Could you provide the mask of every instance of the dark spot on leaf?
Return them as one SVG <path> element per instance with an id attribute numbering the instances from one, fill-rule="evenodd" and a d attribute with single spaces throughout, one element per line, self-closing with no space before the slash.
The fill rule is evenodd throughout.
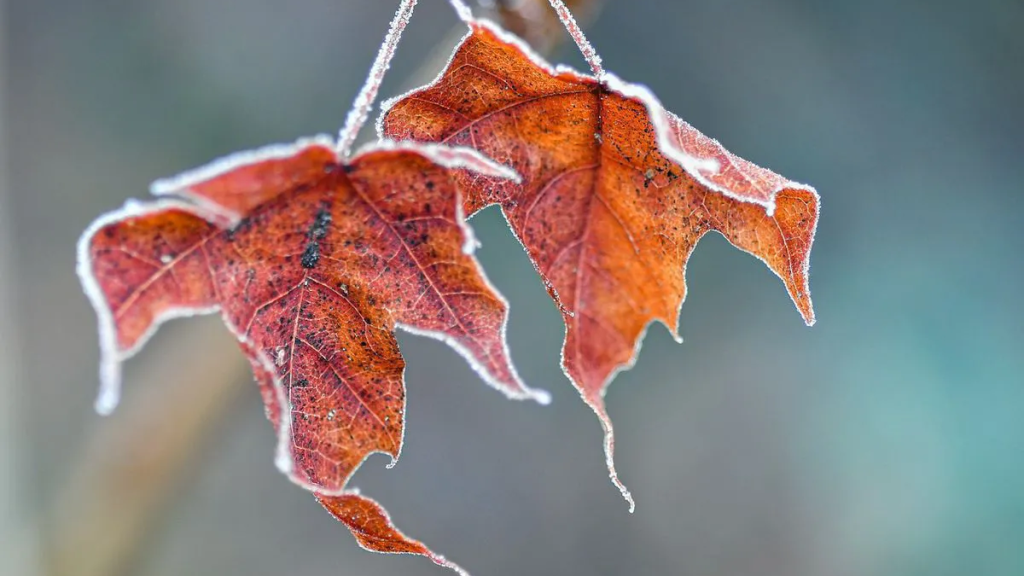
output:
<path id="1" fill-rule="evenodd" d="M 314 221 L 307 234 L 307 237 L 312 240 L 318 240 L 323 238 L 326 234 L 332 219 L 332 217 L 326 206 L 320 208 L 315 217 Z"/>
<path id="2" fill-rule="evenodd" d="M 319 261 L 320 253 L 319 243 L 315 241 L 311 241 L 307 245 L 305 250 L 302 255 L 301 262 L 302 267 L 308 269 L 314 268 Z"/>

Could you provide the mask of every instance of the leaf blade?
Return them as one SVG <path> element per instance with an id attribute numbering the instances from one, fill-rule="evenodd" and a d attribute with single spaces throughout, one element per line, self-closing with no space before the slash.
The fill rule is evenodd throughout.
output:
<path id="1" fill-rule="evenodd" d="M 339 515 L 353 505 L 383 531 L 374 542 L 347 522 L 364 545 L 384 549 L 387 543 L 429 556 L 440 564 L 459 569 L 394 529 L 382 507 L 346 488 L 351 474 L 376 451 L 398 459 L 404 435 L 404 363 L 393 331 L 398 327 L 444 340 L 466 358 L 488 383 L 512 398 L 546 401 L 546 393 L 528 388 L 515 373 L 505 340 L 508 303 L 492 288 L 472 254 L 472 232 L 464 220 L 456 177 L 515 177 L 514 173 L 472 151 L 420 144 L 389 144 L 371 148 L 344 162 L 316 138 L 293 146 L 238 154 L 179 178 L 181 196 L 196 203 L 162 199 L 147 205 L 135 203 L 98 219 L 83 235 L 79 244 L 79 273 L 101 322 L 105 408 L 114 408 L 109 389 L 119 387 L 119 365 L 137 351 L 164 320 L 196 312 L 219 312 L 253 366 L 269 417 L 280 434 L 276 463 L 294 482 L 315 492 L 322 502 L 335 502 Z"/>
<path id="2" fill-rule="evenodd" d="M 547 64 L 517 39 L 492 24 L 478 21 L 455 51 L 449 64 L 434 83 L 387 103 L 377 126 L 384 137 L 440 142 L 471 147 L 514 168 L 522 177 L 521 183 L 463 181 L 468 215 L 490 204 L 499 204 L 512 230 L 526 250 L 563 315 L 566 328 L 562 367 L 603 424 L 610 477 L 633 508 L 632 499 L 614 468 L 614 431 L 602 398 L 614 374 L 632 366 L 647 328 L 652 322 L 663 322 L 678 339 L 679 310 L 685 298 L 685 264 L 700 238 L 709 231 L 721 232 L 732 244 L 764 261 L 781 279 L 808 325 L 814 321 L 807 278 L 819 203 L 816 191 L 738 158 L 666 110 L 646 88 L 621 81 L 607 72 L 596 78 Z"/>

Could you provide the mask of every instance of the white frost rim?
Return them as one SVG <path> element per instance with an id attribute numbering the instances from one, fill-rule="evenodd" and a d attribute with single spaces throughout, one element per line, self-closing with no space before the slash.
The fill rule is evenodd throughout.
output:
<path id="1" fill-rule="evenodd" d="M 376 131 L 379 139 L 383 140 L 387 139 L 383 132 L 383 121 L 387 114 L 396 102 L 424 91 L 438 86 L 452 64 L 456 55 L 465 43 L 473 36 L 475 27 L 485 28 L 501 40 L 517 48 L 533 63 L 550 74 L 555 75 L 563 73 L 574 75 L 581 79 L 592 79 L 592 77 L 581 73 L 570 67 L 561 66 L 553 67 L 524 41 L 510 32 L 506 31 L 497 24 L 487 19 L 471 19 L 464 20 L 470 29 L 453 50 L 448 60 L 434 79 L 430 83 L 407 92 L 384 100 L 380 106 L 380 112 L 375 123 Z"/>
<path id="2" fill-rule="evenodd" d="M 250 150 L 231 153 L 206 164 L 171 177 L 156 180 L 150 186 L 150 193 L 157 197 L 173 196 L 188 200 L 203 211 L 199 216 L 216 223 L 224 222 L 231 228 L 241 220 L 242 214 L 228 209 L 196 193 L 192 187 L 235 170 L 270 160 L 285 160 L 311 147 L 322 147 L 333 154 L 337 162 L 343 161 L 337 154 L 334 138 L 325 134 L 318 134 L 313 136 L 300 138 L 291 143 L 277 143 Z M 448 168 L 463 168 L 485 175 L 503 178 L 519 182 L 520 176 L 510 167 L 502 165 L 467 147 L 454 147 L 433 143 L 383 141 L 364 145 L 350 161 L 355 161 L 363 154 L 378 151 L 406 151 L 418 153 L 440 166 Z"/>
<path id="3" fill-rule="evenodd" d="M 510 306 L 507 300 L 490 281 L 473 253 L 478 243 L 474 233 L 466 220 L 460 199 L 456 204 L 456 220 L 464 235 L 463 253 L 469 257 L 486 286 L 504 307 L 505 313 L 500 330 L 500 338 L 513 380 L 523 389 L 524 393 L 518 394 L 501 385 L 500 381 L 464 346 L 456 339 L 442 332 L 424 329 L 396 321 L 396 327 L 414 335 L 425 336 L 446 343 L 463 357 L 475 372 L 490 386 L 502 392 L 511 399 L 532 399 L 543 405 L 549 404 L 552 398 L 547 391 L 530 388 L 521 380 L 512 362 L 506 336 L 507 323 L 510 315 Z M 473 149 L 465 147 L 452 147 L 439 144 L 406 141 L 397 143 L 385 140 L 370 147 L 368 151 L 379 150 L 404 150 L 420 154 L 442 167 L 451 168 L 466 168 L 482 175 L 508 179 L 517 183 L 521 181 L 519 175 L 509 167 L 497 163 Z"/>
<path id="4" fill-rule="evenodd" d="M 407 140 L 403 141 L 394 141 L 387 138 L 380 141 L 368 144 L 360 148 L 350 163 L 356 162 L 361 156 L 378 151 L 388 151 L 409 152 L 419 154 L 442 168 L 457 169 L 466 169 L 481 175 L 501 178 L 520 183 L 522 178 L 515 170 L 508 166 L 499 163 L 487 157 L 475 149 L 462 146 L 450 146 L 442 144 Z"/>
<path id="5" fill-rule="evenodd" d="M 426 548 L 428 552 L 425 556 L 438 565 L 452 570 L 461 576 L 471 576 L 463 568 L 446 558 L 442 555 L 435 552 L 423 542 L 408 536 L 399 528 L 395 524 L 386 508 L 374 499 L 363 495 L 358 487 L 350 487 L 337 496 L 356 496 L 369 501 L 376 505 L 385 521 L 391 529 L 398 533 L 401 537 L 411 541 L 417 542 Z M 365 550 L 376 553 L 382 553 L 381 551 L 372 549 L 364 546 L 357 537 L 356 541 L 359 546 Z M 408 552 L 383 552 L 389 554 L 412 555 L 419 555 L 419 554 Z"/>
<path id="6" fill-rule="evenodd" d="M 164 200 L 143 204 L 130 199 L 120 208 L 102 215 L 92 222 L 78 239 L 76 271 L 86 295 L 97 314 L 101 352 L 100 369 L 100 389 L 95 402 L 95 410 L 102 415 L 110 415 L 119 403 L 122 377 L 121 364 L 136 354 L 152 336 L 160 325 L 171 319 L 213 313 L 219 311 L 219 306 L 174 308 L 166 310 L 156 317 L 148 328 L 133 346 L 126 350 L 118 350 L 116 329 L 113 314 L 94 274 L 90 246 L 92 238 L 105 226 L 127 218 L 144 216 L 156 212 L 172 209 L 179 209 L 203 217 L 194 206 L 175 200 Z"/>
<path id="7" fill-rule="evenodd" d="M 346 486 L 354 474 L 374 454 L 383 454 L 391 460 L 386 468 L 393 468 L 397 463 L 404 445 L 405 431 L 406 425 L 402 427 L 402 436 L 399 441 L 395 455 L 379 450 L 372 450 L 364 455 L 341 480 L 337 488 L 327 488 L 310 481 L 296 472 L 294 462 L 292 434 L 293 430 L 292 405 L 290 398 L 282 379 L 278 377 L 275 364 L 268 358 L 264 352 L 253 345 L 230 321 L 227 317 L 223 316 L 224 321 L 231 333 L 247 348 L 253 351 L 264 372 L 269 375 L 277 400 L 278 409 L 277 442 L 274 458 L 274 466 L 294 484 L 307 491 L 329 497 L 344 496 L 350 489 Z M 401 410 L 404 423 L 406 416 L 406 398 L 403 394 Z M 404 368 L 401 376 L 404 387 L 405 375 Z"/>
<path id="8" fill-rule="evenodd" d="M 192 187 L 203 182 L 216 178 L 234 170 L 269 160 L 283 160 L 289 158 L 310 147 L 324 147 L 337 156 L 334 140 L 330 135 L 318 134 L 311 137 L 300 138 L 291 143 L 276 143 L 249 150 L 236 152 L 223 156 L 197 168 L 191 169 L 172 177 L 158 179 L 150 185 L 150 193 L 155 197 L 174 196 L 188 199 L 204 211 L 203 217 L 208 220 L 212 217 L 225 220 L 231 226 L 236 225 L 241 218 L 241 214 L 227 209 L 195 193 Z"/>
<path id="9" fill-rule="evenodd" d="M 444 342 L 461 355 L 484 382 L 514 400 L 532 399 L 542 405 L 549 405 L 551 401 L 551 394 L 545 390 L 530 388 L 522 381 L 512 361 L 507 339 L 507 326 L 511 311 L 510 304 L 491 282 L 474 254 L 475 249 L 479 244 L 471 227 L 464 216 L 461 198 L 456 203 L 456 219 L 466 238 L 462 252 L 471 259 L 484 284 L 504 307 L 505 312 L 499 332 L 504 355 L 508 360 L 508 366 L 514 383 L 522 389 L 524 393 L 516 393 L 503 386 L 499 380 L 464 346 L 454 338 L 445 333 L 418 328 L 404 323 L 396 323 L 396 327 L 412 334 L 427 337 Z"/>
<path id="10" fill-rule="evenodd" d="M 646 107 L 655 130 L 656 141 L 662 153 L 677 164 L 700 183 L 713 191 L 735 200 L 764 206 L 769 216 L 773 215 L 775 207 L 775 196 L 787 187 L 808 191 L 818 198 L 816 190 L 808 185 L 788 180 L 781 183 L 769 193 L 769 200 L 761 201 L 737 195 L 709 180 L 704 174 L 717 174 L 722 168 L 717 159 L 695 157 L 676 145 L 671 128 L 671 113 L 667 111 L 650 89 L 643 85 L 628 82 L 607 71 L 598 77 L 580 72 L 566 65 L 553 66 L 521 39 L 487 19 L 476 19 L 466 22 L 472 28 L 457 45 L 448 61 L 433 81 L 426 85 L 386 100 L 381 105 L 381 111 L 375 124 L 378 137 L 384 138 L 383 120 L 398 101 L 438 86 L 454 60 L 455 56 L 465 43 L 473 36 L 475 27 L 483 28 L 494 34 L 498 39 L 518 49 L 534 64 L 551 75 L 570 74 L 581 80 L 598 82 L 610 90 L 622 96 L 639 102 Z M 708 137 L 723 154 L 729 154 L 716 139 Z"/>
<path id="11" fill-rule="evenodd" d="M 76 270 L 85 292 L 98 316 L 101 353 L 100 370 L 100 389 L 94 406 L 100 415 L 110 415 L 119 403 L 122 380 L 121 365 L 140 350 L 164 322 L 173 319 L 220 312 L 220 305 L 195 308 L 187 307 L 171 308 L 156 316 L 146 331 L 130 349 L 118 350 L 113 314 L 93 273 L 92 259 L 89 251 L 91 240 L 102 227 L 127 218 L 138 217 L 170 209 L 179 209 L 203 218 L 204 214 L 194 206 L 178 200 L 164 200 L 143 204 L 129 199 L 123 207 L 100 216 L 87 228 L 78 241 Z M 232 324 L 229 318 L 222 314 L 223 323 L 241 345 L 251 350 L 264 371 L 270 375 L 279 406 L 277 440 L 274 462 L 276 467 L 295 484 L 307 490 L 330 496 L 341 495 L 351 474 L 345 478 L 339 489 L 327 489 L 307 481 L 295 473 L 292 452 L 292 406 L 282 381 L 277 375 L 273 362 Z M 392 458 L 391 467 L 397 462 L 397 457 L 381 451 L 368 452 L 353 470 L 358 469 L 371 454 L 382 453 Z M 399 446 L 399 454 L 404 443 L 404 426 Z M 401 414 L 406 413 L 404 396 Z"/>
<path id="12" fill-rule="evenodd" d="M 642 103 L 648 111 L 655 130 L 656 141 L 663 154 L 682 168 L 704 186 L 731 199 L 764 207 L 768 217 L 773 217 L 776 206 L 775 197 L 786 188 L 800 189 L 812 194 L 818 206 L 819 213 L 809 239 L 813 243 L 820 214 L 820 197 L 812 186 L 787 180 L 783 181 L 770 192 L 768 202 L 763 202 L 739 196 L 709 180 L 704 173 L 717 174 L 722 168 L 716 158 L 699 158 L 684 151 L 676 144 L 672 130 L 672 117 L 651 90 L 644 85 L 629 83 L 606 71 L 602 71 L 600 77 L 585 74 L 565 65 L 552 66 L 523 40 L 492 22 L 485 19 L 470 20 L 463 18 L 471 28 L 455 48 L 447 63 L 429 84 L 388 99 L 381 104 L 381 111 L 375 124 L 379 139 L 384 137 L 384 119 L 398 101 L 438 86 L 451 66 L 457 53 L 474 34 L 474 27 L 480 26 L 492 33 L 500 40 L 516 48 L 531 62 L 551 75 L 570 74 L 582 80 L 596 81 L 622 96 Z M 618 477 L 614 462 L 614 432 L 606 407 L 601 407 L 605 416 L 598 416 L 605 433 L 604 450 L 611 480 L 628 503 L 630 512 L 635 511 L 635 503 L 629 491 Z M 635 343 L 633 352 L 627 362 L 617 367 L 601 385 L 600 394 L 603 399 L 609 385 L 619 373 L 633 368 L 637 361 L 641 347 L 651 325 L 655 323 L 664 323 L 660 319 L 647 322 Z M 686 298 L 685 293 L 677 309 L 677 326 L 666 326 L 676 342 L 683 342 L 679 330 L 680 311 Z M 809 297 L 809 258 L 804 258 L 802 276 L 807 280 L 801 288 Z M 562 370 L 570 381 L 575 382 L 566 366 L 563 346 L 561 361 Z M 705 136 L 727 157 L 731 154 L 715 139 Z M 768 266 L 785 284 L 787 280 Z M 681 274 L 685 280 L 686 266 L 685 262 Z M 522 241 L 513 230 L 513 235 L 525 247 Z M 760 260 L 767 266 L 767 262 L 759 256 L 752 254 Z M 813 314 L 807 325 L 814 325 Z M 560 309 L 572 316 L 557 302 Z M 590 405 L 581 390 L 581 397 Z"/>

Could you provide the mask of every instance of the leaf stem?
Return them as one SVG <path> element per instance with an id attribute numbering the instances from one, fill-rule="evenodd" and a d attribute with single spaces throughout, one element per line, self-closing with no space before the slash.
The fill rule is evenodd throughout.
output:
<path id="1" fill-rule="evenodd" d="M 396 50 L 402 34 L 410 19 L 418 0 L 401 0 L 401 2 L 369 73 L 348 114 L 344 125 L 339 134 L 337 148 L 342 158 L 348 158 L 359 132 L 368 118 L 381 84 Z"/>
<path id="2" fill-rule="evenodd" d="M 562 0 L 549 0 L 549 2 L 570 35 L 573 39 L 595 75 L 600 80 L 604 75 L 604 71 L 600 57 L 586 38 L 584 33 L 575 20 L 571 12 Z"/>

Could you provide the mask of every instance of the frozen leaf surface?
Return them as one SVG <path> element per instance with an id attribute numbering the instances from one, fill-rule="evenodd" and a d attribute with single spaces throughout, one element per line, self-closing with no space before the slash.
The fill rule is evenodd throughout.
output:
<path id="1" fill-rule="evenodd" d="M 398 327 L 444 340 L 463 355 L 488 383 L 513 398 L 547 399 L 545 394 L 524 387 L 511 364 L 503 336 L 508 306 L 486 280 L 472 255 L 473 239 L 463 220 L 456 176 L 509 178 L 515 174 L 469 150 L 422 144 L 380 146 L 343 161 L 327 137 L 235 155 L 154 186 L 154 193 L 184 198 L 132 204 L 100 218 L 83 236 L 79 245 L 79 274 L 100 319 L 102 351 L 100 410 L 107 413 L 117 404 L 121 362 L 136 352 L 160 323 L 169 318 L 219 311 L 254 367 L 270 417 L 279 433 L 277 463 L 295 482 L 314 491 L 329 510 L 352 529 L 362 545 L 372 549 L 433 554 L 396 530 L 378 504 L 346 489 L 349 477 L 368 455 L 378 451 L 397 459 L 402 446 L 405 403 L 402 358 L 393 332 Z"/>
<path id="2" fill-rule="evenodd" d="M 453 570 L 462 575 L 467 575 L 461 567 L 434 552 L 421 542 L 407 536 L 394 525 L 385 509 L 373 499 L 363 495 L 357 489 L 347 488 L 343 492 L 333 495 L 315 493 L 316 500 L 333 516 L 348 528 L 360 546 L 367 550 L 383 553 L 423 555 L 439 565 Z M 263 396 L 268 419 L 273 423 L 275 430 L 279 430 L 281 416 L 279 399 L 274 381 L 274 372 L 255 362 L 252 367 Z"/>
<path id="3" fill-rule="evenodd" d="M 602 71 L 595 53 L 588 58 L 600 78 L 552 68 L 511 35 L 486 22 L 470 22 L 471 32 L 457 48 L 447 68 L 433 84 L 387 103 L 378 127 L 384 137 L 468 146 L 518 171 L 522 181 L 503 182 L 492 179 L 463 179 L 467 215 L 498 203 L 515 234 L 520 239 L 562 313 L 567 329 L 563 352 L 563 369 L 598 415 L 605 430 L 605 449 L 612 478 L 632 506 L 632 499 L 616 475 L 613 462 L 614 436 L 602 395 L 615 373 L 632 365 L 647 325 L 659 320 L 678 338 L 679 309 L 686 295 L 684 267 L 698 240 L 708 232 L 719 232 L 735 246 L 761 259 L 780 277 L 807 324 L 815 322 L 808 286 L 808 262 L 819 211 L 818 195 L 813 188 L 789 180 L 735 156 L 662 107 L 646 88 L 626 83 Z"/>

